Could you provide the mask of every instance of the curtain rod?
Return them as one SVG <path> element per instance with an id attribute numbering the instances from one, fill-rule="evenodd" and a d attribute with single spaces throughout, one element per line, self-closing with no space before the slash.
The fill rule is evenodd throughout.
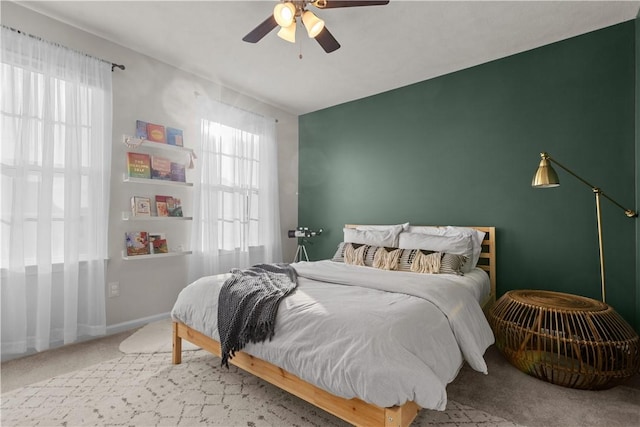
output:
<path id="1" fill-rule="evenodd" d="M 111 64 L 111 71 L 113 72 L 115 68 L 119 68 L 121 70 L 125 70 L 125 66 L 121 64 L 117 64 L 88 54 L 86 53 L 75 50 L 68 47 L 55 42 L 48 41 L 38 36 L 33 35 L 14 28 L 3 25 L 0 25 L 4 28 L 15 32 L 19 34 L 22 34 L 37 40 L 51 44 L 55 46 L 70 50 L 79 54 L 81 54 L 91 58 L 93 58 L 108 64 Z"/>

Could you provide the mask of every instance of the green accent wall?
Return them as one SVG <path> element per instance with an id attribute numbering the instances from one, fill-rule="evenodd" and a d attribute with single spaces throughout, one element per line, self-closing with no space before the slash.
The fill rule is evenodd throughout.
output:
<path id="1" fill-rule="evenodd" d="M 321 236 L 313 238 L 308 249 L 311 259 L 330 258 L 342 238 L 343 223 L 384 224 L 407 222 L 426 225 L 484 225 L 497 227 L 497 280 L 498 296 L 511 289 L 548 289 L 600 299 L 600 282 L 594 194 L 589 188 L 557 167 L 562 186 L 554 189 L 533 189 L 530 184 L 543 150 L 624 205 L 633 207 L 638 193 L 635 170 L 637 166 L 635 98 L 636 29 L 634 20 L 426 81 L 301 116 L 299 120 L 299 225 L 326 230 Z M 637 220 L 628 219 L 618 207 L 603 199 L 602 205 L 607 281 L 607 301 L 637 330 L 638 282 L 636 231 Z"/>

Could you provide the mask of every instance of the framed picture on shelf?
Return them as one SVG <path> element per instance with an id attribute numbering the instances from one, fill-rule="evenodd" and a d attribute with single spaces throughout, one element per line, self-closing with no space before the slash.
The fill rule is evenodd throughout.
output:
<path id="1" fill-rule="evenodd" d="M 171 162 L 171 179 L 172 181 L 181 182 L 186 182 L 186 178 L 185 165 L 180 163 L 175 162 Z"/>
<path id="2" fill-rule="evenodd" d="M 151 166 L 150 157 L 148 154 L 133 152 L 127 152 L 127 169 L 129 177 L 151 179 Z"/>
<path id="3" fill-rule="evenodd" d="M 160 233 L 150 232 L 149 235 L 150 249 L 152 254 L 167 253 L 169 252 L 166 238 L 164 233 Z"/>
<path id="4" fill-rule="evenodd" d="M 135 232 L 125 232 L 125 243 L 127 256 L 147 255 L 150 254 L 150 250 L 148 237 L 148 233 L 143 231 L 139 231 Z"/>
<path id="5" fill-rule="evenodd" d="M 183 213 L 182 209 L 181 200 L 180 198 L 175 198 L 174 196 L 172 206 L 169 210 L 168 208 L 169 214 L 169 216 L 174 217 L 183 217 Z"/>
<path id="6" fill-rule="evenodd" d="M 147 140 L 154 142 L 161 143 L 166 143 L 165 126 L 151 123 L 147 123 Z"/>
<path id="7" fill-rule="evenodd" d="M 148 139 L 147 128 L 147 122 L 142 121 L 137 119 L 136 124 L 136 132 L 135 137 L 141 139 L 147 140 Z"/>
<path id="8" fill-rule="evenodd" d="M 172 196 L 156 195 L 155 198 L 157 214 L 160 217 L 166 217 L 170 216 L 170 210 L 174 209 L 174 200 Z"/>
<path id="9" fill-rule="evenodd" d="M 167 144 L 182 147 L 183 145 L 183 130 L 170 127 L 166 127 L 166 134 Z"/>
<path id="10" fill-rule="evenodd" d="M 151 200 L 149 197 L 137 196 L 131 196 L 131 208 L 133 216 L 144 216 L 148 217 L 151 216 Z"/>
<path id="11" fill-rule="evenodd" d="M 171 161 L 164 157 L 153 155 L 151 157 L 151 178 L 154 179 L 167 180 L 171 180 Z"/>

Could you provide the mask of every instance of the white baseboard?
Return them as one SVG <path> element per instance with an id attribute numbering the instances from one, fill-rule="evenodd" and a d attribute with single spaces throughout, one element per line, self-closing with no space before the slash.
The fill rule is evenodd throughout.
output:
<path id="1" fill-rule="evenodd" d="M 73 343 L 78 343 L 99 338 L 137 328 L 145 325 L 149 323 L 170 318 L 170 312 L 155 315 L 107 326 L 105 335 L 95 336 L 81 336 Z M 31 347 L 27 352 L 15 354 L 9 353 L 1 353 L 0 360 L 2 362 L 38 353 Z M 54 349 L 63 346 L 62 340 L 51 343 L 49 349 Z"/>
<path id="2" fill-rule="evenodd" d="M 106 331 L 106 335 L 110 335 L 143 326 L 149 323 L 170 318 L 170 312 L 159 314 L 116 324 L 107 326 Z"/>

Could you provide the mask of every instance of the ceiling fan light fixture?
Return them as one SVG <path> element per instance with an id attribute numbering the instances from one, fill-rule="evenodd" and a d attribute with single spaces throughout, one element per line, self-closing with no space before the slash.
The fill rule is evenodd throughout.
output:
<path id="1" fill-rule="evenodd" d="M 273 15 L 277 23 L 282 27 L 288 27 L 294 22 L 295 18 L 296 9 L 294 4 L 290 2 L 286 2 L 284 3 L 280 3 L 275 6 L 274 9 Z"/>
<path id="2" fill-rule="evenodd" d="M 311 38 L 315 38 L 323 29 L 325 24 L 323 20 L 319 18 L 310 11 L 305 11 L 302 15 L 302 20 L 304 25 L 307 30 L 308 36 Z"/>
<path id="3" fill-rule="evenodd" d="M 292 43 L 296 43 L 295 42 L 296 22 L 294 20 L 291 25 L 287 27 L 281 27 L 277 34 L 282 39 Z"/>

